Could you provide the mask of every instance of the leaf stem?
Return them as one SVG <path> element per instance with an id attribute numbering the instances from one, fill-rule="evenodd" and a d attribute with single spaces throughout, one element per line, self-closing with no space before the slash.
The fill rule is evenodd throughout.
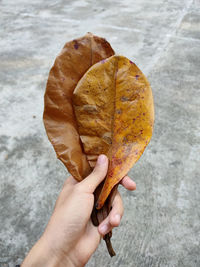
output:
<path id="1" fill-rule="evenodd" d="M 112 257 L 116 255 L 116 254 L 112 246 L 111 239 L 111 235 L 113 234 L 109 234 L 112 232 L 110 232 L 106 234 L 103 239 L 105 240 L 108 251 L 110 256 Z"/>

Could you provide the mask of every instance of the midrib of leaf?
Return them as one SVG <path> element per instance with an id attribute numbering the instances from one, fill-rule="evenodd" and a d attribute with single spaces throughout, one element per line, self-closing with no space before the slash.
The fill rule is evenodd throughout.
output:
<path id="1" fill-rule="evenodd" d="M 118 69 L 118 64 L 119 58 L 117 57 L 115 57 L 116 61 L 115 59 L 114 75 L 114 103 L 113 114 L 112 118 L 111 131 L 111 135 L 112 139 L 111 137 L 112 142 L 111 147 L 111 155 L 112 157 L 113 144 L 114 130 L 115 124 L 116 108 L 116 84 Z"/>

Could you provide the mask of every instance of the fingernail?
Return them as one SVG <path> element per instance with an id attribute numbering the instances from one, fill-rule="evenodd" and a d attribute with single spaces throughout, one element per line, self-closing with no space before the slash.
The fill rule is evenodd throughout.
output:
<path id="1" fill-rule="evenodd" d="M 97 162 L 97 163 L 102 164 L 104 164 L 106 161 L 106 156 L 102 154 L 102 155 L 99 156 Z"/>
<path id="2" fill-rule="evenodd" d="M 102 234 L 106 234 L 106 233 L 108 229 L 108 225 L 106 224 L 105 224 L 101 226 L 100 227 L 99 229 Z"/>
<path id="3" fill-rule="evenodd" d="M 122 217 L 118 214 L 117 213 L 114 217 L 116 221 L 116 222 L 120 222 L 121 218 Z"/>

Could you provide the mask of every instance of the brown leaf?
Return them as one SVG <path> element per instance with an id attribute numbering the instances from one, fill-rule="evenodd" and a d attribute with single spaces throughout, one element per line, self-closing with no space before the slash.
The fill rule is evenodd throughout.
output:
<path id="1" fill-rule="evenodd" d="M 79 39 L 66 43 L 60 54 L 56 59 L 54 65 L 50 71 L 47 83 L 44 104 L 45 106 L 43 120 L 44 118 L 44 123 L 48 137 L 54 147 L 58 158 L 62 161 L 74 178 L 79 181 L 86 177 L 91 171 L 89 164 L 83 151 L 79 136 L 72 106 L 72 95 L 76 85 L 85 72 L 95 63 L 105 58 L 112 56 L 114 52 L 109 43 L 105 39 L 95 36 L 90 33 Z"/>
<path id="2" fill-rule="evenodd" d="M 102 190 L 97 203 L 97 208 L 100 209 L 104 204 L 113 187 L 124 177 L 136 161 L 139 159 L 150 140 L 152 135 L 154 119 L 154 109 L 152 93 L 149 83 L 144 75 L 135 64 L 126 58 L 121 56 L 113 56 L 105 60 L 101 61 L 90 68 L 82 78 L 75 89 L 73 99 L 73 104 L 78 125 L 78 131 L 86 154 L 90 162 L 90 166 L 95 161 L 98 155 L 102 153 L 108 155 L 110 163 L 108 173 Z"/>

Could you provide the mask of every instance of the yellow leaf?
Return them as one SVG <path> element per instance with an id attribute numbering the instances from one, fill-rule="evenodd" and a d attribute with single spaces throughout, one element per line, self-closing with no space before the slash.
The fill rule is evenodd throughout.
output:
<path id="1" fill-rule="evenodd" d="M 99 154 L 106 154 L 109 158 L 109 167 L 107 176 L 96 206 L 98 210 L 103 206 L 112 189 L 127 173 L 136 161 L 139 159 L 150 140 L 152 135 L 154 119 L 154 109 L 152 93 L 149 83 L 144 75 L 135 64 L 125 57 L 115 55 L 92 66 L 84 75 L 75 88 L 73 98 L 73 105 L 78 126 L 78 131 L 86 154 L 91 166 Z"/>

